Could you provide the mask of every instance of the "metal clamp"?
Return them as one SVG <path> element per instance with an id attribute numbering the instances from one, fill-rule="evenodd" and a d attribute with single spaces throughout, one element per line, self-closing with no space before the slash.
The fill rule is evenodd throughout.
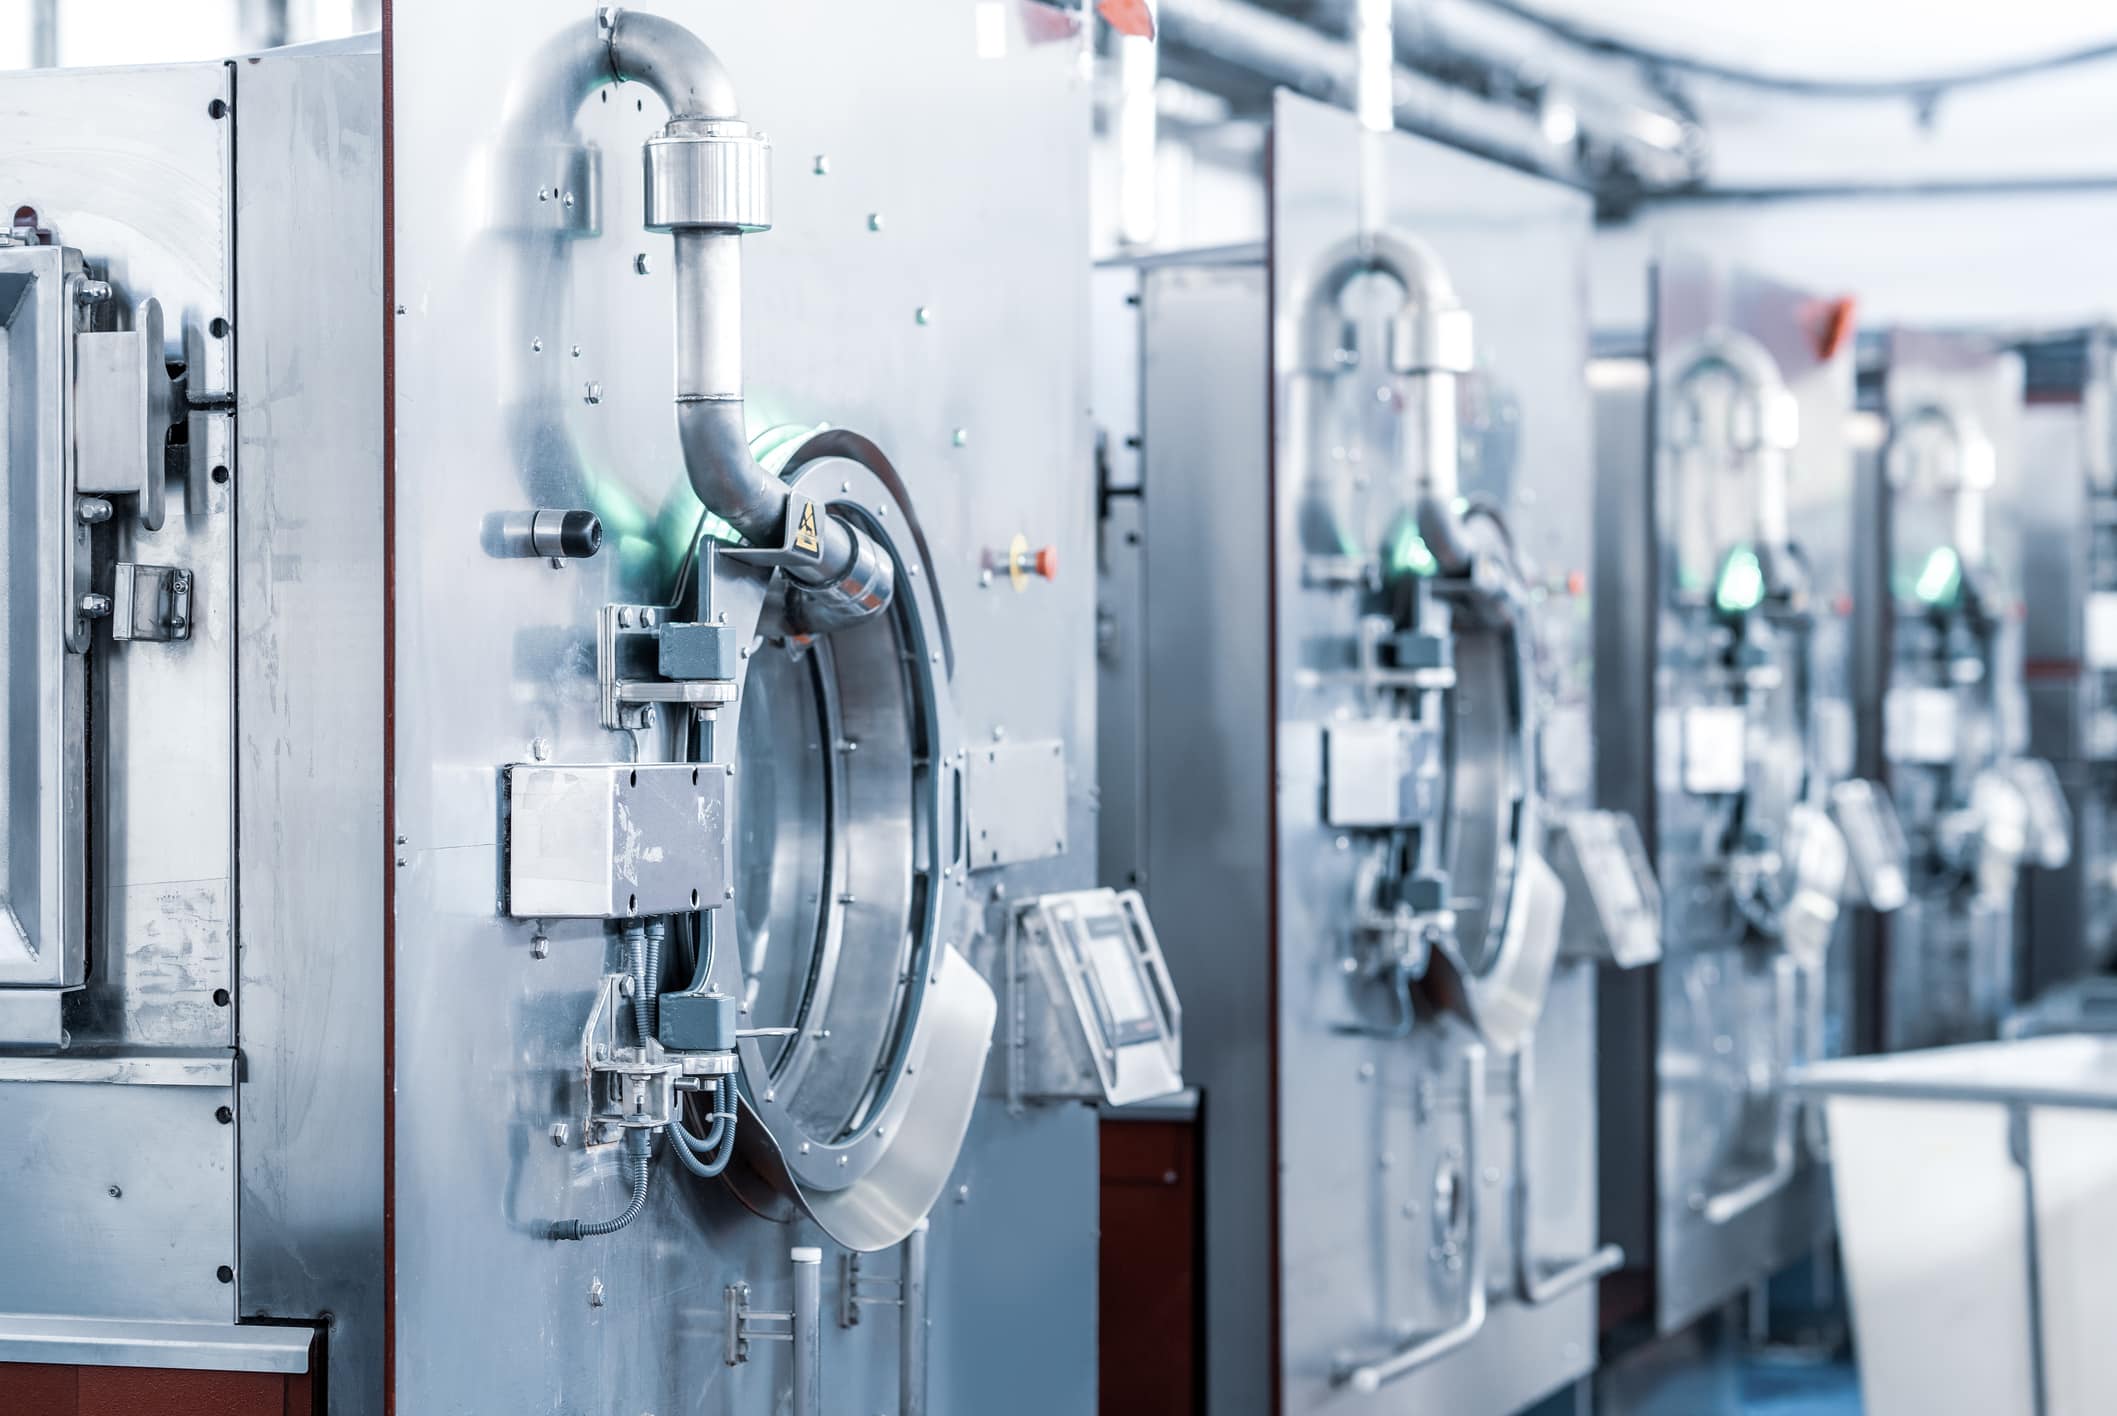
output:
<path id="1" fill-rule="evenodd" d="M 1479 1198 L 1482 1187 L 1476 1180 L 1482 1169 L 1486 1052 L 1482 1043 L 1468 1043 L 1464 1056 L 1466 1096 L 1465 1115 L 1464 1174 L 1469 1175 L 1464 1266 L 1467 1294 L 1464 1313 L 1449 1327 L 1412 1340 L 1386 1357 L 1365 1364 L 1341 1360 L 1333 1372 L 1333 1383 L 1366 1395 L 1470 1343 L 1482 1329 L 1488 1313 L 1485 1260 Z"/>
<path id="2" fill-rule="evenodd" d="M 692 708 L 712 709 L 736 700 L 738 689 L 734 682 L 710 680 L 671 680 L 625 676 L 623 665 L 634 656 L 630 651 L 643 644 L 658 646 L 660 625 L 669 613 L 665 606 L 614 604 L 604 606 L 598 618 L 597 653 L 601 725 L 612 730 L 651 727 L 655 704 L 677 704 Z"/>
<path id="3" fill-rule="evenodd" d="M 748 1362 L 752 1341 L 785 1341 L 791 1344 L 794 1362 L 792 1412 L 794 1416 L 821 1416 L 820 1248 L 796 1247 L 789 1252 L 793 1268 L 793 1305 L 789 1311 L 766 1311 L 750 1308 L 750 1287 L 745 1281 L 728 1285 L 724 1291 L 725 1342 L 724 1362 L 732 1367 Z"/>
<path id="4" fill-rule="evenodd" d="M 1800 1103 L 1786 1093 L 1782 1078 L 1774 1078 L 1774 1122 L 1769 1164 L 1762 1171 L 1730 1187 L 1693 1197 L 1691 1206 L 1713 1225 L 1724 1226 L 1761 1205 L 1790 1186 L 1798 1167 L 1796 1124 Z M 1792 996 L 1801 970 L 1789 955 L 1781 954 L 1774 957 L 1775 985 L 1774 1020 L 1780 1034 L 1781 1056 L 1791 1063 L 1797 1046 L 1798 1015 Z"/>
<path id="5" fill-rule="evenodd" d="M 922 1218 L 902 1244 L 901 1275 L 895 1278 L 871 1277 L 862 1274 L 863 1254 L 851 1250 L 842 1255 L 840 1322 L 845 1329 L 859 1326 L 862 1306 L 891 1306 L 901 1309 L 899 1361 L 899 1416 L 922 1416 L 926 1409 L 928 1357 L 927 1243 L 930 1221 Z M 869 1293 L 869 1287 L 883 1289 L 881 1296 Z"/>
<path id="6" fill-rule="evenodd" d="M 1533 1041 L 1524 1041 L 1516 1055 L 1513 1078 L 1515 1170 L 1513 1230 L 1515 1291 L 1521 1302 L 1533 1306 L 1543 1306 L 1622 1267 L 1626 1256 L 1620 1245 L 1604 1245 L 1586 1257 L 1569 1261 L 1546 1262 L 1533 1257 L 1530 1176 L 1533 1169 L 1530 1116 L 1534 1095 Z"/>
<path id="7" fill-rule="evenodd" d="M 166 642 L 188 640 L 192 632 L 193 577 L 188 570 L 167 566 L 120 562 L 115 566 L 109 613 L 113 640 L 124 642 Z"/>
<path id="8" fill-rule="evenodd" d="M 668 1053 L 655 1038 L 643 1039 L 636 1047 L 618 1044 L 619 996 L 636 985 L 630 974 L 606 974 L 583 1030 L 582 1063 L 589 1100 L 582 1141 L 589 1148 L 615 1143 L 629 1130 L 666 1128 L 676 1113 L 676 1092 L 701 1088 L 707 1078 L 731 1075 L 740 1065 L 735 1052 Z"/>

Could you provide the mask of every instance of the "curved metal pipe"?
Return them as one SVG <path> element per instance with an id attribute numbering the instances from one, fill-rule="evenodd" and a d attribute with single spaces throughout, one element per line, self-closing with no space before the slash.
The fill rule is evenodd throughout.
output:
<path id="1" fill-rule="evenodd" d="M 1788 457 L 1798 440 L 1799 422 L 1798 406 L 1775 359 L 1760 341 L 1736 329 L 1719 329 L 1703 337 L 1679 365 L 1670 385 L 1679 396 L 1670 400 L 1670 420 L 1695 415 L 1695 406 L 1686 396 L 1698 378 L 1721 372 L 1733 381 L 1754 425 L 1745 436 L 1740 428 L 1732 425 L 1725 434 L 1728 449 L 1754 467 L 1756 540 L 1777 550 L 1791 542 Z M 1669 429 L 1670 446 L 1679 450 L 1692 445 L 1687 439 L 1696 429 L 1674 426 Z"/>
<path id="2" fill-rule="evenodd" d="M 1398 283 L 1404 295 L 1389 327 L 1386 368 L 1410 380 L 1408 417 L 1415 429 L 1400 443 L 1406 480 L 1413 488 L 1413 511 L 1423 541 L 1445 574 L 1462 575 L 1473 561 L 1456 506 L 1459 494 L 1459 436 L 1456 418 L 1456 381 L 1473 367 L 1473 326 L 1438 255 L 1424 242 L 1392 232 L 1365 232 L 1330 253 L 1312 287 L 1303 315 L 1304 365 L 1311 374 L 1328 377 L 1345 368 L 1350 329 L 1339 304 L 1347 287 L 1364 274 L 1384 274 Z"/>
<path id="3" fill-rule="evenodd" d="M 800 546 L 788 528 L 788 487 L 751 457 L 743 407 L 743 233 L 772 226 L 763 144 L 740 121 L 735 86 L 719 56 L 685 26 L 657 16 L 619 10 L 609 23 L 608 77 L 645 85 L 669 107 L 669 122 L 645 150 L 649 225 L 670 232 L 675 248 L 675 401 L 685 469 L 700 501 L 755 547 L 776 552 L 791 543 L 814 560 L 790 559 L 787 573 L 832 606 L 832 622 L 850 622 L 889 604 L 890 582 L 854 574 L 881 556 L 860 532 L 835 516 L 820 516 L 815 546 Z M 848 579 L 860 581 L 856 594 L 844 590 Z"/>
<path id="4" fill-rule="evenodd" d="M 664 101 L 674 119 L 735 119 L 738 115 L 735 89 L 729 73 L 716 54 L 688 28 L 657 15 L 617 9 L 610 20 L 607 48 L 611 72 L 615 81 L 634 81 L 648 86 Z"/>
<path id="5" fill-rule="evenodd" d="M 1996 452 L 1977 419 L 1968 413 L 1937 403 L 1926 403 L 1901 420 L 1885 455 L 1892 486 L 1902 488 L 1911 476 L 1902 463 L 1911 455 L 1913 431 L 1924 426 L 1936 426 L 1955 455 L 1957 466 L 1952 498 L 1954 548 L 1966 570 L 1984 565 L 1987 551 L 1986 496 L 1996 480 Z"/>

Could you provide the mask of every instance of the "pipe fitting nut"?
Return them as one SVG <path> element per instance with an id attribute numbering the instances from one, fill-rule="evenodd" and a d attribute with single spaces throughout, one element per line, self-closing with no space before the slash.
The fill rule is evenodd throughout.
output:
<path id="1" fill-rule="evenodd" d="M 700 229 L 752 233 L 771 229 L 770 144 L 741 121 L 676 119 L 645 144 L 645 225 L 652 230 Z"/>
<path id="2" fill-rule="evenodd" d="M 1469 311 L 1459 305 L 1436 307 L 1419 306 L 1402 314 L 1390 323 L 1390 369 L 1397 374 L 1453 373 L 1468 374 L 1475 368 L 1473 322 Z"/>

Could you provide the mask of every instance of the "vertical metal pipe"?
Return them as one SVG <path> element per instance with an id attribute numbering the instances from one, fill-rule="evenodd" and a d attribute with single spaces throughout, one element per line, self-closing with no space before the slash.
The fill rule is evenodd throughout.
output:
<path id="1" fill-rule="evenodd" d="M 57 67 L 58 61 L 58 0 L 32 0 L 30 16 L 30 60 L 32 67 L 41 68 Z"/>
<path id="2" fill-rule="evenodd" d="M 737 232 L 686 228 L 673 233 L 677 313 L 676 392 L 678 399 L 740 400 L 743 395 L 742 293 L 742 237 Z"/>
<path id="3" fill-rule="evenodd" d="M 820 1329 L 822 1249 L 814 1247 L 797 1247 L 790 1250 L 793 1267 L 793 1299 L 791 1325 L 793 1364 L 792 1416 L 822 1416 L 821 1377 L 822 1358 Z"/>
<path id="4" fill-rule="evenodd" d="M 929 1314 L 927 1296 L 927 1247 L 930 1221 L 921 1218 L 902 1245 L 899 1416 L 925 1416 L 927 1399 Z"/>
<path id="5" fill-rule="evenodd" d="M 2017 1102 L 2008 1109 L 2008 1140 L 2010 1156 L 2022 1176 L 2024 1253 L 2032 1407 L 2033 1416 L 2046 1416 L 2049 1411 L 2048 1376 L 2046 1368 L 2040 1242 L 2031 1135 L 2031 1108 Z"/>
<path id="6" fill-rule="evenodd" d="M 1125 246 L 1148 246 L 1155 240 L 1158 221 L 1158 117 L 1156 93 L 1159 63 L 1158 39 L 1147 36 L 1121 36 L 1116 39 L 1120 94 L 1118 107 L 1119 239 Z"/>

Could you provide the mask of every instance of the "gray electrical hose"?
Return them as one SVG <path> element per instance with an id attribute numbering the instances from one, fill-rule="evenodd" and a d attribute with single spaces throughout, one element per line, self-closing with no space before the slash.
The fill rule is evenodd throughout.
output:
<path id="1" fill-rule="evenodd" d="M 646 1203 L 652 1170 L 652 1135 L 644 1129 L 627 1130 L 623 1140 L 628 1168 L 631 1174 L 631 1198 L 627 1207 L 619 1216 L 603 1221 L 564 1220 L 553 1222 L 548 1237 L 557 1241 L 575 1241 L 612 1234 L 630 1225 L 642 1212 Z"/>

